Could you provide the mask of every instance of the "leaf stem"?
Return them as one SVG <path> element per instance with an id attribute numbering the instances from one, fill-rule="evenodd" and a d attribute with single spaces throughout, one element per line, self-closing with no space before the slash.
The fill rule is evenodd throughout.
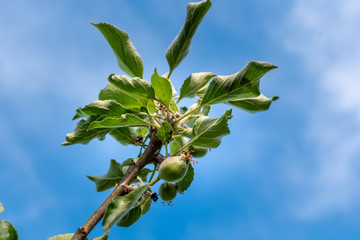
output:
<path id="1" fill-rule="evenodd" d="M 172 138 L 175 138 L 182 137 L 182 135 L 173 135 Z"/>
<path id="2" fill-rule="evenodd" d="M 193 138 L 192 140 L 187 143 L 179 149 L 174 153 L 174 156 L 178 155 L 181 151 L 188 147 L 194 140 Z"/>
<path id="3" fill-rule="evenodd" d="M 76 232 L 73 236 L 71 240 L 82 240 L 86 239 L 86 237 L 91 231 L 98 223 L 102 219 L 104 215 L 108 205 L 112 202 L 114 197 L 127 194 L 128 193 L 127 189 L 132 180 L 137 176 L 138 172 L 142 169 L 148 164 L 154 161 L 155 153 L 161 148 L 162 142 L 157 138 L 156 130 L 152 130 L 150 133 L 150 141 L 148 146 L 137 162 L 130 165 L 129 169 L 125 175 L 113 191 L 101 205 L 91 216 L 84 224 L 84 225 L 78 228 Z"/>
<path id="4" fill-rule="evenodd" d="M 154 185 L 159 181 L 161 180 L 161 178 L 157 176 L 152 182 L 150 182 L 149 186 L 153 186 Z"/>
<path id="5" fill-rule="evenodd" d="M 165 144 L 166 155 L 165 158 L 167 158 L 169 154 L 168 151 L 168 146 L 169 145 Z"/>
<path id="6" fill-rule="evenodd" d="M 157 166 L 154 162 L 154 168 L 151 176 L 148 182 L 151 182 L 154 176 L 157 169 Z"/>
<path id="7" fill-rule="evenodd" d="M 183 119 L 187 117 L 194 112 L 202 108 L 204 106 L 200 106 L 198 107 L 197 107 L 192 110 L 188 112 L 187 112 L 183 115 L 177 119 L 176 119 L 175 123 L 177 123 Z"/>
<path id="8" fill-rule="evenodd" d="M 141 183 L 143 186 L 144 184 L 142 180 L 138 175 L 137 178 Z"/>

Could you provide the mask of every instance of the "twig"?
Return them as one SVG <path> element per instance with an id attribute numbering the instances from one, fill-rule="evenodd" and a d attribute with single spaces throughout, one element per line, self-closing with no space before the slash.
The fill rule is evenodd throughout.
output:
<path id="1" fill-rule="evenodd" d="M 154 160 L 155 153 L 161 148 L 162 142 L 157 138 L 156 130 L 152 130 L 150 133 L 151 136 L 149 145 L 136 163 L 134 162 L 131 164 L 127 172 L 120 182 L 113 191 L 95 212 L 91 216 L 85 223 L 83 226 L 78 228 L 71 240 L 84 240 L 91 231 L 98 223 L 102 219 L 104 215 L 108 205 L 112 202 L 114 197 L 127 194 L 128 192 L 126 186 L 130 184 L 133 179 L 135 178 L 139 171 Z"/>

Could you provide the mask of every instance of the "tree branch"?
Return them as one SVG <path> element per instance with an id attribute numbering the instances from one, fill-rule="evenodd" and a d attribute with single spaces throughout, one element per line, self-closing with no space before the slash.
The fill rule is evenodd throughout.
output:
<path id="1" fill-rule="evenodd" d="M 156 133 L 156 129 L 152 129 L 150 133 L 151 136 L 149 144 L 147 148 L 136 163 L 132 162 L 127 172 L 120 182 L 115 188 L 114 190 L 101 205 L 91 216 L 85 223 L 84 225 L 78 228 L 71 240 L 84 240 L 91 231 L 98 223 L 102 219 L 104 215 L 108 205 L 112 202 L 114 197 L 125 195 L 129 192 L 127 187 L 136 176 L 140 170 L 150 163 L 154 161 L 155 153 L 161 148 L 162 142 L 158 138 Z"/>

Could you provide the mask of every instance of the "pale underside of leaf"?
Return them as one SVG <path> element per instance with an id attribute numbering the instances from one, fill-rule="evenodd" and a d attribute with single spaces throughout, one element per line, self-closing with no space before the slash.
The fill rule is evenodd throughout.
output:
<path id="1" fill-rule="evenodd" d="M 89 128 L 90 130 L 94 129 L 103 128 L 107 129 L 123 127 L 133 127 L 144 126 L 148 126 L 152 125 L 151 123 L 138 117 L 138 116 L 131 114 L 124 114 L 119 117 L 107 117 L 100 121 L 95 121 L 90 124 Z"/>
<path id="2" fill-rule="evenodd" d="M 87 105 L 83 108 L 80 108 L 76 110 L 76 114 L 73 119 L 74 120 L 78 118 L 93 116 L 107 115 L 108 116 L 117 116 L 125 113 L 126 109 L 124 108 L 118 103 L 114 100 L 98 100 Z"/>
<path id="3" fill-rule="evenodd" d="M 232 101 L 231 101 L 227 103 L 231 105 L 247 111 L 253 113 L 259 112 L 260 111 L 264 111 L 268 110 L 272 102 L 277 100 L 278 98 L 277 96 L 270 98 L 268 98 L 262 94 L 258 96 L 253 98 L 245 98 Z"/>
<path id="4" fill-rule="evenodd" d="M 262 76 L 269 71 L 278 67 L 269 63 L 252 61 L 247 64 L 241 71 L 235 74 L 227 76 L 216 76 L 210 83 L 203 97 L 200 106 L 222 103 L 242 98 L 256 97 L 256 96 L 260 95 L 259 83 Z"/>
<path id="5" fill-rule="evenodd" d="M 12 224 L 8 221 L 4 220 L 0 220 L 0 239 L 9 240 L 18 240 L 18 235 L 16 230 Z"/>
<path id="6" fill-rule="evenodd" d="M 92 139 L 97 138 L 101 141 L 105 139 L 106 134 L 107 134 L 113 129 L 98 129 L 88 130 L 90 125 L 98 119 L 102 118 L 98 116 L 91 116 L 86 120 L 82 120 L 78 122 L 72 133 L 70 133 L 66 134 L 66 141 L 61 144 L 64 145 L 69 145 L 81 143 L 82 144 L 88 144 Z"/>
<path id="7" fill-rule="evenodd" d="M 230 134 L 229 128 L 227 123 L 228 119 L 232 117 L 231 114 L 231 110 L 227 110 L 220 118 L 210 117 L 204 116 L 200 117 L 195 121 L 193 129 L 193 138 L 191 141 L 191 145 L 200 147 L 209 148 L 216 148 L 220 145 L 222 137 L 226 135 Z"/>

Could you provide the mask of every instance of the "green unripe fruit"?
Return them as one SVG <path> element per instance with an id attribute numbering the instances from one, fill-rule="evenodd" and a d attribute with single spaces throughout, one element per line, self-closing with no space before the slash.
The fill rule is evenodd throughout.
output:
<path id="1" fill-rule="evenodd" d="M 159 190 L 159 194 L 162 200 L 165 201 L 170 201 L 174 199 L 176 197 L 177 193 L 177 188 L 175 184 L 164 182 L 166 183 L 161 184 Z"/>
<path id="2" fill-rule="evenodd" d="M 188 166 L 186 160 L 178 156 L 173 156 L 175 157 L 169 157 L 164 160 L 160 165 L 159 170 L 159 177 L 167 182 L 172 182 L 174 183 L 179 181 L 185 176 L 187 169 Z"/>
<path id="3" fill-rule="evenodd" d="M 208 151 L 208 149 L 206 148 L 197 147 L 193 146 L 189 146 L 188 150 L 191 151 L 191 155 L 196 158 L 200 158 L 206 155 Z"/>

